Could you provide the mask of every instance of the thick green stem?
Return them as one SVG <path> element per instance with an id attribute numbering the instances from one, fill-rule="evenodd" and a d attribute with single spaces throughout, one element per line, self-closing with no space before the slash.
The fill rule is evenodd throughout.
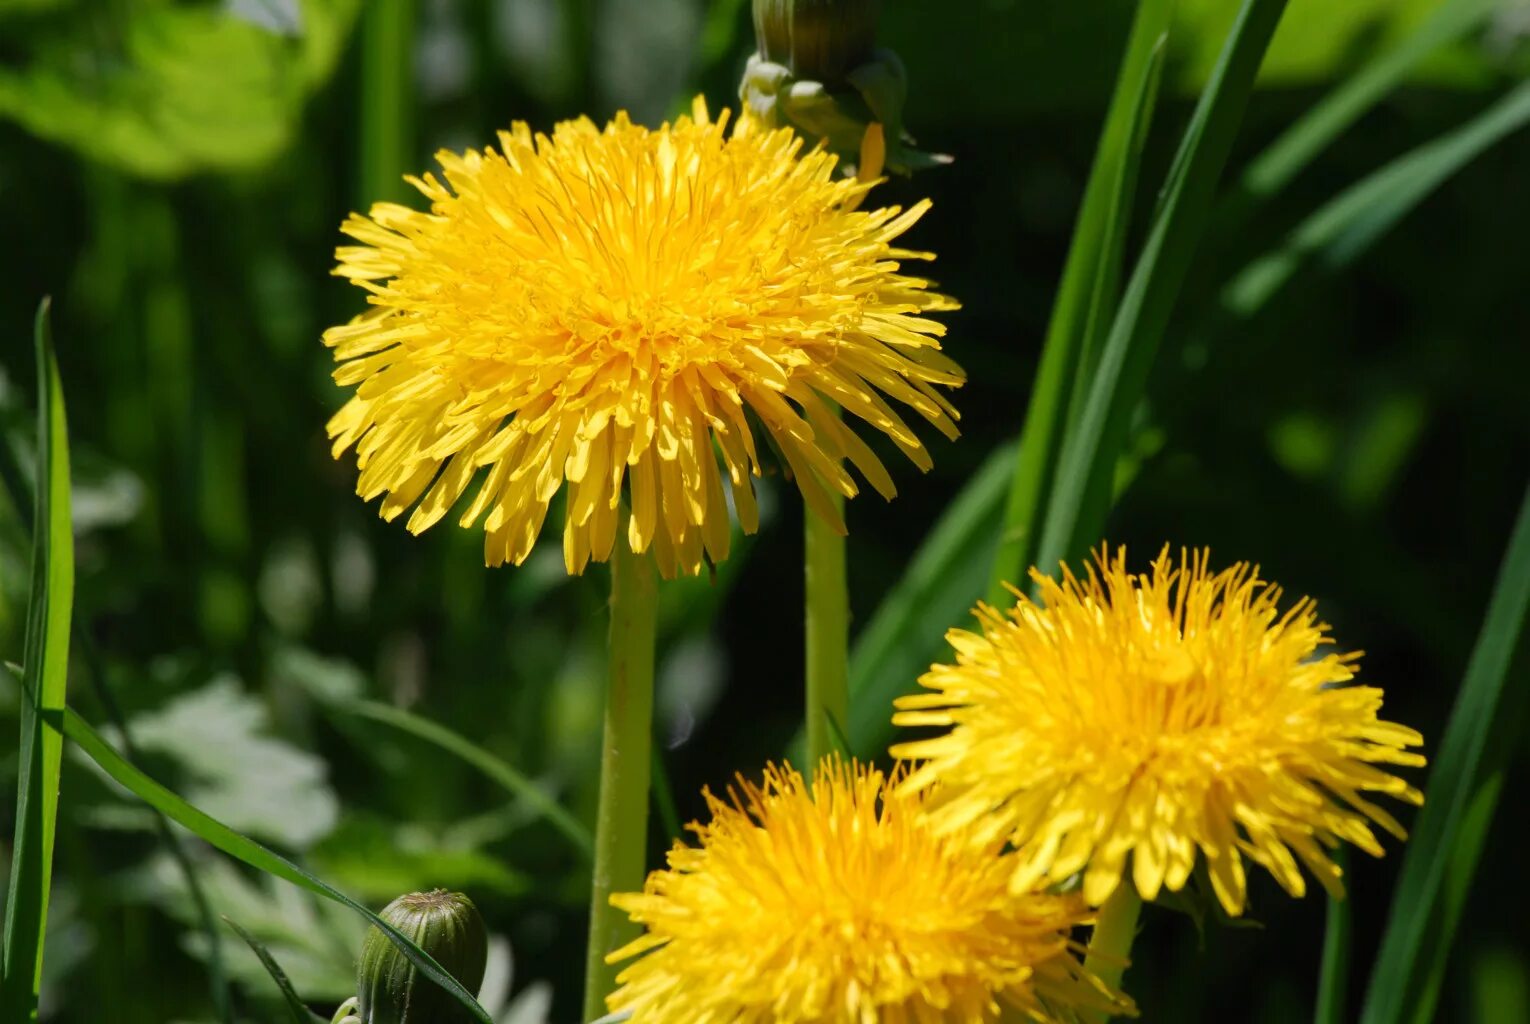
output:
<path id="1" fill-rule="evenodd" d="M 614 989 L 616 968 L 605 963 L 605 956 L 636 936 L 638 928 L 609 903 L 612 893 L 640 891 L 645 878 L 651 751 L 655 633 L 656 583 L 651 555 L 633 555 L 620 537 L 611 560 L 611 585 L 608 681 L 604 719 L 603 742 L 583 1020 L 592 1020 L 604 1015 L 604 998 Z"/>
<path id="2" fill-rule="evenodd" d="M 848 716 L 848 641 L 849 619 L 845 537 L 810 509 L 805 510 L 806 703 L 805 718 L 810 773 L 816 770 L 822 758 L 840 749 Z M 843 498 L 834 496 L 843 515 Z"/>
<path id="3" fill-rule="evenodd" d="M 362 16 L 361 175 L 359 184 L 362 208 L 376 201 L 405 201 L 412 192 L 401 177 L 412 169 L 414 140 L 414 65 L 413 58 L 416 12 L 416 0 L 375 0 L 367 4 Z"/>
<path id="4" fill-rule="evenodd" d="M 1113 989 L 1119 990 L 1123 974 L 1128 964 L 1142 903 L 1130 879 L 1123 879 L 1115 892 L 1099 910 L 1093 934 L 1089 943 L 1085 967 Z M 1111 1015 L 1101 1012 L 1093 1015 L 1091 1019 L 1098 1021 L 1108 1020 Z"/>

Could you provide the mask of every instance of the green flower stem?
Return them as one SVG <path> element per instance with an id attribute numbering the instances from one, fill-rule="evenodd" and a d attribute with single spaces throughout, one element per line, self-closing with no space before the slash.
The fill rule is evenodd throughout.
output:
<path id="1" fill-rule="evenodd" d="M 605 962 L 606 955 L 637 936 L 637 927 L 608 902 L 612 893 L 640 891 L 645 878 L 650 775 L 656 611 L 656 581 L 651 555 L 632 555 L 623 536 L 619 536 L 612 553 L 608 681 L 605 710 L 583 1019 L 592 1020 L 604 1015 L 604 998 L 614 989 L 616 969 Z"/>
<path id="2" fill-rule="evenodd" d="M 366 5 L 361 18 L 361 131 L 360 208 L 365 209 L 377 201 L 405 201 L 413 192 L 402 179 L 412 168 L 415 112 L 413 100 L 415 93 L 413 52 L 416 21 L 416 0 L 380 0 Z"/>
<path id="3" fill-rule="evenodd" d="M 849 618 L 845 537 L 810 509 L 805 509 L 806 702 L 805 715 L 810 778 L 823 758 L 841 748 L 841 733 L 848 718 L 848 640 Z M 844 499 L 837 494 L 832 497 L 843 515 Z"/>
<path id="4" fill-rule="evenodd" d="M 1128 964 L 1130 951 L 1135 935 L 1142 902 L 1130 878 L 1124 878 L 1113 894 L 1099 910 L 1085 961 L 1085 967 L 1113 989 L 1119 990 L 1123 973 Z M 1097 1013 L 1091 1017 L 1096 1021 L 1109 1020 L 1109 1014 Z"/>

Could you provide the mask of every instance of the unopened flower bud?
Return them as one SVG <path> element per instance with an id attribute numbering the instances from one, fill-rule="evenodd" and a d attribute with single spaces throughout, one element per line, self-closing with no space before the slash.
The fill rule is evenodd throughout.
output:
<path id="1" fill-rule="evenodd" d="M 456 999 L 429 978 L 424 976 L 383 931 L 374 926 L 365 937 L 358 972 L 358 1013 L 363 1024 L 467 1024 L 475 1019 Z M 388 905 L 379 915 L 431 956 L 468 991 L 476 992 L 483 979 L 487 958 L 487 933 L 483 922 L 473 903 L 463 894 L 438 890 L 401 896 Z"/>
<path id="2" fill-rule="evenodd" d="M 787 67 L 795 78 L 817 80 L 832 89 L 843 88 L 848 72 L 871 58 L 874 48 L 880 0 L 754 0 L 753 11 L 759 50 L 765 60 Z"/>

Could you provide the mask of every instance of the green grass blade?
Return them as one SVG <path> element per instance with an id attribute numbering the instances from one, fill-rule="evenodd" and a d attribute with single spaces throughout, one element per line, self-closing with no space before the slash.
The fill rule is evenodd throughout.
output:
<path id="1" fill-rule="evenodd" d="M 1225 309 L 1236 316 L 1248 317 L 1264 307 L 1306 267 L 1316 266 L 1326 270 L 1339 269 L 1351 263 L 1450 178 L 1491 147 L 1530 123 L 1530 83 L 1523 83 L 1466 124 L 1398 158 L 1338 195 L 1301 224 L 1282 247 L 1249 265 L 1229 285 L 1222 296 Z"/>
<path id="2" fill-rule="evenodd" d="M 1507 688 L 1509 669 L 1522 649 L 1530 603 L 1530 493 L 1527 489 L 1479 637 L 1427 780 L 1427 802 L 1418 817 L 1406 855 L 1361 1018 L 1362 1024 L 1395 1024 L 1416 1014 L 1418 997 L 1450 950 L 1451 901 L 1457 916 L 1476 866 L 1497 792 L 1490 749 L 1497 739 L 1502 759 L 1513 741 L 1504 731 L 1512 716 L 1504 714 L 1504 702 L 1520 700 L 1520 694 Z"/>
<path id="3" fill-rule="evenodd" d="M 5 922 L 4 978 L 0 985 L 0 1019 L 17 1023 L 35 1017 L 41 976 L 59 794 L 62 742 L 57 733 L 42 727 L 46 716 L 65 707 L 74 572 L 67 424 L 61 382 L 51 339 L 49 300 L 42 301 L 35 317 L 35 344 L 38 369 L 38 462 L 30 594 L 25 636 L 16 822 Z"/>
<path id="4" fill-rule="evenodd" d="M 593 853 L 593 840 L 587 828 L 532 780 L 504 761 L 446 727 L 404 709 L 373 701 L 345 700 L 327 704 L 335 711 L 393 727 L 432 744 L 460 759 L 534 808 L 550 821 L 588 859 Z"/>
<path id="5" fill-rule="evenodd" d="M 1284 9 L 1286 0 L 1245 0 L 1186 132 L 1151 231 L 1124 294 L 1081 413 L 1065 441 L 1035 563 L 1048 571 L 1065 559 L 1079 555 L 1099 538 L 1109 504 L 1117 459 L 1125 444 L 1130 418 L 1145 389 L 1149 372 L 1194 252 L 1208 221 L 1211 204 L 1261 63 Z"/>
<path id="6" fill-rule="evenodd" d="M 1326 923 L 1314 1024 L 1344 1024 L 1349 1019 L 1346 1012 L 1352 941 L 1352 919 L 1351 904 L 1348 899 L 1328 896 Z M 1330 855 L 1339 868 L 1347 871 L 1349 859 L 1346 848 L 1340 847 Z"/>
<path id="7" fill-rule="evenodd" d="M 850 712 L 847 731 L 850 751 L 863 758 L 880 757 L 893 733 L 891 721 L 893 699 L 914 689 L 916 680 L 943 648 L 944 627 L 965 621 L 974 599 L 981 595 L 992 563 L 997 531 L 1017 447 L 1012 443 L 997 447 L 956 496 L 915 553 L 898 583 L 888 592 L 852 646 L 850 672 Z M 805 746 L 800 736 L 789 748 L 793 763 L 803 763 Z"/>
<path id="8" fill-rule="evenodd" d="M 291 1024 L 325 1024 L 324 1019 L 310 1010 L 299 998 L 286 974 L 265 946 L 243 927 L 226 915 L 220 915 L 225 923 L 229 925 L 249 947 L 266 970 L 281 993 Z"/>
<path id="9" fill-rule="evenodd" d="M 1235 204 L 1266 200 L 1278 193 L 1320 154 L 1373 107 L 1398 87 L 1419 64 L 1446 44 L 1461 38 L 1484 22 L 1500 5 L 1500 0 L 1445 0 L 1428 20 L 1402 42 L 1347 79 L 1281 135 L 1249 165 L 1241 179 Z"/>
<path id="10" fill-rule="evenodd" d="M 1005 507 L 999 545 L 988 587 L 987 601 L 1001 607 L 1011 599 L 1004 585 L 1021 581 L 1035 554 L 1037 517 L 1046 501 L 1070 413 L 1077 403 L 1078 382 L 1092 377 L 1100 341 L 1115 304 L 1126 237 L 1137 181 L 1142 147 L 1154 112 L 1170 22 L 1177 0 L 1143 0 L 1139 4 L 1115 91 L 1106 118 L 1055 302 L 1024 423 L 1018 455 Z"/>
<path id="11" fill-rule="evenodd" d="M 495 1024 L 492 1018 L 465 989 L 430 956 L 396 928 L 358 902 L 269 849 L 213 819 L 140 771 L 108 745 L 74 709 L 66 708 L 61 711 L 50 710 L 43 716 L 52 729 L 61 732 L 113 779 L 148 804 L 216 848 L 254 868 L 351 909 L 388 935 L 401 952 L 427 977 L 444 988 L 482 1024 Z"/>

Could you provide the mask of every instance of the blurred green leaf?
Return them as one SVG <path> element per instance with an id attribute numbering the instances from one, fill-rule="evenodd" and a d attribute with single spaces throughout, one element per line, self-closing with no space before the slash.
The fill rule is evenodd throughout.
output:
<path id="1" fill-rule="evenodd" d="M 1120 273 L 1143 147 L 1152 121 L 1176 0 L 1143 0 L 1138 9 L 1073 234 L 1026 413 L 1017 458 L 1003 516 L 998 551 L 989 581 L 987 601 L 999 607 L 1011 601 L 1006 586 L 1020 584 L 1036 552 L 1038 517 L 1045 506 L 1071 410 L 1076 411 L 1079 384 L 1092 379 L 1098 349 L 1117 303 Z"/>
<path id="2" fill-rule="evenodd" d="M 60 731 L 119 784 L 216 848 L 259 870 L 349 908 L 386 933 L 403 954 L 427 977 L 443 987 L 482 1024 L 495 1024 L 474 998 L 431 957 L 397 929 L 347 895 L 279 855 L 217 821 L 169 791 L 122 758 L 73 709 L 65 708 L 61 714 L 50 710 L 44 717 L 50 728 Z"/>
<path id="3" fill-rule="evenodd" d="M 285 973 L 266 947 L 243 927 L 226 915 L 221 918 L 240 936 L 260 961 L 281 993 L 284 1005 L 293 1024 L 324 1024 L 323 1019 L 306 1007 L 298 997 Z"/>
<path id="4" fill-rule="evenodd" d="M 238 680 L 225 674 L 196 690 L 179 696 L 161 709 L 137 715 L 129 724 L 137 747 L 173 760 L 189 777 L 187 798 L 236 829 L 298 849 L 305 849 L 333 829 L 338 819 L 338 802 L 327 782 L 327 767 L 322 759 L 272 735 L 269 712 L 260 701 L 244 692 Z"/>
<path id="5" fill-rule="evenodd" d="M 1250 264 L 1223 291 L 1223 304 L 1234 316 L 1249 317 L 1266 307 L 1304 269 L 1336 270 L 1349 265 L 1443 184 L 1494 145 L 1530 123 L 1530 81 L 1521 84 L 1468 123 L 1396 159 L 1345 190 L 1305 220 L 1279 248 Z"/>
<path id="6" fill-rule="evenodd" d="M 1455 884 L 1465 890 L 1475 872 L 1486 822 L 1470 830 L 1465 825 L 1486 812 L 1473 800 L 1483 786 L 1492 784 L 1487 754 L 1494 733 L 1502 727 L 1517 728 L 1518 722 L 1505 723 L 1502 705 L 1514 695 L 1506 691 L 1510 668 L 1520 651 L 1530 604 L 1530 493 L 1527 489 L 1482 628 L 1427 780 L 1427 801 L 1418 818 L 1406 854 L 1361 1018 L 1362 1024 L 1397 1024 L 1419 1011 L 1419 998 L 1437 967 L 1434 961 L 1448 956 L 1455 921 L 1442 919 L 1442 893 Z M 1469 855 L 1457 856 L 1464 845 Z"/>
<path id="7" fill-rule="evenodd" d="M 306 96 L 332 72 L 360 0 L 305 0 L 301 9 L 301 34 L 295 42 L 215 5 L 197 4 L 136 6 L 109 20 L 98 12 L 84 11 L 85 29 L 52 39 L 24 68 L 0 68 L 0 116 L 15 120 L 37 135 L 71 147 L 93 159 L 143 177 L 165 180 L 208 169 L 227 170 L 253 166 L 271 159 L 289 143 Z"/>
<path id="8" fill-rule="evenodd" d="M 1206 226 L 1213 198 L 1265 51 L 1285 9 L 1285 0 L 1245 0 L 1182 142 L 1160 202 L 1159 212 L 1122 300 L 1084 405 L 1066 439 L 1035 562 L 1042 571 L 1054 571 L 1061 561 L 1078 556 L 1099 540 L 1110 502 L 1117 458 L 1125 448 L 1131 419 L 1144 392 L 1148 375 L 1197 245 Z"/>
<path id="9" fill-rule="evenodd" d="M 437 888 L 480 891 L 489 890 L 501 896 L 514 896 L 528 891 L 527 879 L 496 858 L 473 848 L 449 845 L 429 826 L 391 826 L 380 818 L 357 816 L 347 818 L 342 825 L 309 853 L 312 861 L 328 878 L 367 899 L 388 900 L 402 893 Z"/>
<path id="10" fill-rule="evenodd" d="M 62 737 L 43 726 L 48 715 L 57 713 L 65 706 L 74 587 L 74 547 L 70 506 L 69 443 L 63 392 L 51 336 L 50 301 L 43 299 L 34 321 L 34 343 L 37 365 L 38 447 L 31 577 L 23 660 L 15 831 L 5 912 L 4 976 L 0 984 L 0 1018 L 19 1023 L 36 1014 L 51 884 L 60 783 Z"/>

